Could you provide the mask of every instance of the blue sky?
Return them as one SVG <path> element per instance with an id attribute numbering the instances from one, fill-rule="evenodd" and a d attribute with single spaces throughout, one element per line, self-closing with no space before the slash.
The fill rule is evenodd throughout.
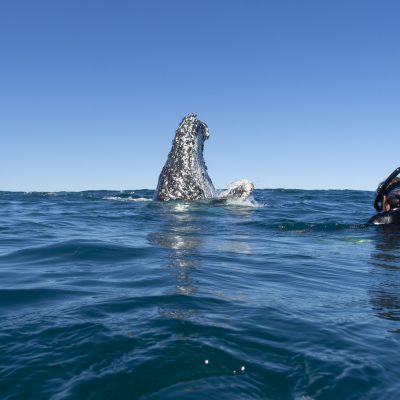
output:
<path id="1" fill-rule="evenodd" d="M 0 0 L 0 190 L 67 190 L 155 188 L 160 170 L 166 160 L 175 130 L 184 114 L 194 111 L 210 128 L 210 140 L 206 143 L 205 159 L 215 186 L 221 188 L 240 178 L 251 178 L 258 188 L 298 188 L 313 189 L 346 188 L 374 190 L 378 182 L 400 164 L 398 145 L 400 133 L 400 2 L 396 0 L 222 0 L 42 1 Z"/>

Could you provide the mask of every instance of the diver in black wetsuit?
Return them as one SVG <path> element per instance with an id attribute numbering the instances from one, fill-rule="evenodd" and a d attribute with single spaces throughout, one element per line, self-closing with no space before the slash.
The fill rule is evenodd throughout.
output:
<path id="1" fill-rule="evenodd" d="M 400 189 L 398 189 L 387 195 L 383 195 L 382 202 L 382 209 L 387 212 L 396 209 L 400 207 Z M 400 187 L 400 178 L 395 178 L 391 183 L 393 186 L 396 182 Z"/>
<path id="2" fill-rule="evenodd" d="M 399 167 L 389 175 L 387 179 L 378 186 L 374 202 L 374 208 L 379 212 L 369 220 L 368 223 L 376 225 L 386 225 L 390 224 L 395 225 L 400 225 L 400 178 L 396 176 L 400 173 L 400 167 Z"/>

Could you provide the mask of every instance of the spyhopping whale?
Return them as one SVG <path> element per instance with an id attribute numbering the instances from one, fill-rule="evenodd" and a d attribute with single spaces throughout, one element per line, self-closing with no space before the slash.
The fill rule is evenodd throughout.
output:
<path id="1" fill-rule="evenodd" d="M 160 174 L 156 191 L 153 199 L 157 201 L 182 200 L 195 200 L 216 198 L 227 199 L 236 199 L 245 200 L 251 195 L 254 189 L 253 183 L 247 180 L 242 180 L 235 182 L 226 190 L 218 195 L 208 174 L 203 154 L 204 148 L 204 143 L 209 137 L 209 133 L 208 126 L 197 118 L 197 114 L 189 113 L 182 120 L 176 132 L 173 140 L 172 147 L 165 164 Z"/>

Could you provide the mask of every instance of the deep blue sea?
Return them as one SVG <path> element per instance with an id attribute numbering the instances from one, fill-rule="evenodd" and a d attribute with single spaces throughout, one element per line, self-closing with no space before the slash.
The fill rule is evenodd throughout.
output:
<path id="1" fill-rule="evenodd" d="M 177 202 L 162 203 L 152 202 L 153 191 L 146 190 L 41 193 L 0 192 L 0 399 L 7 399 L 341 399 L 400 399 L 400 231 L 364 225 L 373 213 L 373 192 L 350 191 L 255 190 L 255 203 Z"/>

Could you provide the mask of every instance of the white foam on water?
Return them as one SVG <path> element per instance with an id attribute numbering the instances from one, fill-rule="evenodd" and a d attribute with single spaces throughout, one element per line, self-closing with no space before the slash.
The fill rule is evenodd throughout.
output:
<path id="1" fill-rule="evenodd" d="M 242 200 L 243 199 L 231 198 L 226 199 L 226 204 L 229 205 L 237 207 L 242 207 L 259 208 L 263 208 L 264 206 L 265 205 L 258 203 L 251 195 L 249 198 Z"/>
<path id="2" fill-rule="evenodd" d="M 115 196 L 108 196 L 101 198 L 104 200 L 118 201 L 127 202 L 149 202 L 153 201 L 153 200 L 149 198 L 145 198 L 141 197 L 142 198 L 124 197 L 126 198 Z"/>
<path id="3" fill-rule="evenodd" d="M 174 205 L 174 211 L 180 212 L 184 212 L 190 209 L 190 204 L 184 203 L 178 203 Z"/>

